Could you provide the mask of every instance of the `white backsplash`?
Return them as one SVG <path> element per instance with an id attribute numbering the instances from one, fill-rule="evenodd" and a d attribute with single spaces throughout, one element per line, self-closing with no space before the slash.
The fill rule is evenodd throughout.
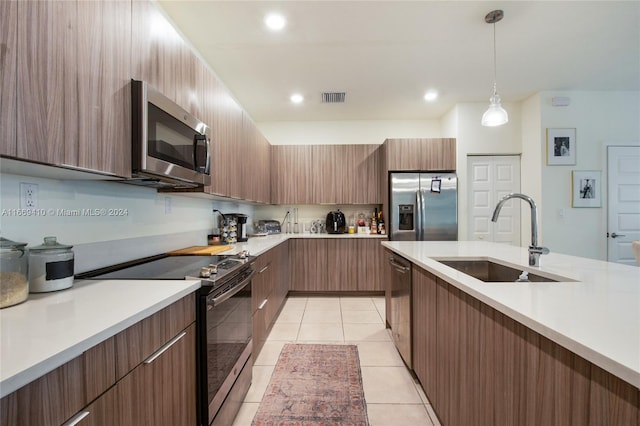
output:
<path id="1" fill-rule="evenodd" d="M 249 221 L 253 222 L 254 206 L 236 201 L 210 200 L 166 193 L 159 193 L 154 189 L 113 182 L 62 180 L 7 174 L 0 174 L 0 235 L 10 240 L 27 243 L 28 247 L 42 244 L 44 236 L 56 236 L 59 242 L 73 246 L 76 253 L 76 273 L 192 245 L 204 245 L 218 217 L 212 209 L 218 209 L 225 213 L 241 213 L 249 215 Z M 25 215 L 20 205 L 20 183 L 37 184 L 37 206 L 39 215 Z"/>
<path id="2" fill-rule="evenodd" d="M 373 216 L 375 207 L 380 211 L 381 205 L 371 205 L 288 205 L 266 206 L 256 206 L 255 213 L 255 221 L 260 220 L 276 220 L 282 223 L 285 217 L 287 209 L 290 209 L 292 214 L 291 223 L 294 223 L 293 212 L 294 214 L 294 208 L 298 208 L 298 219 L 300 232 L 308 232 L 312 221 L 319 220 L 325 224 L 327 214 L 331 211 L 340 210 L 345 216 L 348 225 L 351 224 L 351 219 L 356 219 L 361 212 L 367 221 Z M 284 226 L 282 232 L 286 231 Z"/>

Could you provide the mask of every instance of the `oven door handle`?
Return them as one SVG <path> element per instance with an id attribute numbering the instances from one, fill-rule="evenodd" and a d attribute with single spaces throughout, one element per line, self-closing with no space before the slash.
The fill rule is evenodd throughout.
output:
<path id="1" fill-rule="evenodd" d="M 213 305 L 213 307 L 217 306 L 223 302 L 227 300 L 236 294 L 244 288 L 248 282 L 250 282 L 252 278 L 255 273 L 256 272 L 252 270 L 250 274 L 239 284 L 228 291 L 213 299 L 207 304 Z"/>

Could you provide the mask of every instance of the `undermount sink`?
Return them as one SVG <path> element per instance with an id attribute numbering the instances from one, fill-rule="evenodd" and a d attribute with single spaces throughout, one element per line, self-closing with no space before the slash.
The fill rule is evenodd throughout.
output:
<path id="1" fill-rule="evenodd" d="M 527 280 L 533 282 L 558 282 L 558 279 L 554 279 L 529 272 L 524 269 L 517 269 L 487 260 L 437 260 L 441 263 L 484 282 L 514 282 L 518 281 L 521 274 L 525 271 L 528 275 Z M 570 279 L 562 279 L 562 281 L 575 281 Z"/>

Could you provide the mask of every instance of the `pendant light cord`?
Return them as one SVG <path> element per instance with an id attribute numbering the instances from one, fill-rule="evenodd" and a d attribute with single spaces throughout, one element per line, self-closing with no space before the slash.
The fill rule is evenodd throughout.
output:
<path id="1" fill-rule="evenodd" d="M 497 61 L 496 56 L 497 58 L 496 47 L 496 26 L 494 21 L 493 26 L 493 35 L 494 65 L 494 97 L 497 93 Z"/>

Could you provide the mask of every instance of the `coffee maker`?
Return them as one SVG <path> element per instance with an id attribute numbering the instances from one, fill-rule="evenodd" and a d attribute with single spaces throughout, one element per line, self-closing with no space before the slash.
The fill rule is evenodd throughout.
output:
<path id="1" fill-rule="evenodd" d="M 237 242 L 244 242 L 248 241 L 247 231 L 247 225 L 248 215 L 243 214 L 239 213 L 229 213 L 224 215 L 226 217 L 235 220 L 237 228 L 236 234 L 237 238 Z"/>

